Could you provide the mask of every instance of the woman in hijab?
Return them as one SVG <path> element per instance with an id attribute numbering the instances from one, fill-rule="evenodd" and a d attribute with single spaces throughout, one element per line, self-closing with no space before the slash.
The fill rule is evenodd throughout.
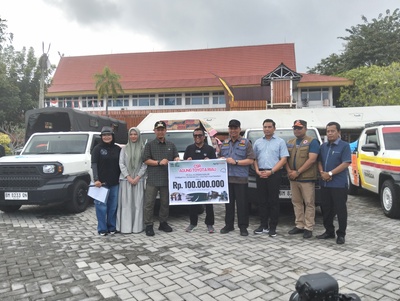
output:
<path id="1" fill-rule="evenodd" d="M 135 127 L 129 128 L 129 136 L 128 143 L 121 151 L 119 161 L 121 171 L 117 215 L 117 231 L 124 233 L 139 233 L 144 230 L 143 213 L 143 205 L 146 173 L 147 165 L 143 163 L 142 158 L 143 150 L 144 146 L 141 141 L 140 130 Z"/>

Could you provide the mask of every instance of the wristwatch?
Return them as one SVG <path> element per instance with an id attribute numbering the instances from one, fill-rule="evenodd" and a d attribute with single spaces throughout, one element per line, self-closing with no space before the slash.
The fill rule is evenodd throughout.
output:
<path id="1" fill-rule="evenodd" d="M 160 160 L 157 161 L 158 166 L 160 166 Z"/>
<path id="2" fill-rule="evenodd" d="M 235 165 L 238 165 L 238 160 L 235 160 Z"/>
<path id="3" fill-rule="evenodd" d="M 329 171 L 328 174 L 331 178 L 333 175 L 332 171 Z"/>

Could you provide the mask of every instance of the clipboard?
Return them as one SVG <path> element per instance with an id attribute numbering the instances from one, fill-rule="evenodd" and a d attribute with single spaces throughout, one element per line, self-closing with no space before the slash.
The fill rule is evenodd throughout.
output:
<path id="1" fill-rule="evenodd" d="M 90 186 L 89 184 L 88 195 L 94 199 L 103 203 L 106 203 L 108 197 L 109 191 L 109 189 L 104 187 L 96 187 L 92 182 Z"/>

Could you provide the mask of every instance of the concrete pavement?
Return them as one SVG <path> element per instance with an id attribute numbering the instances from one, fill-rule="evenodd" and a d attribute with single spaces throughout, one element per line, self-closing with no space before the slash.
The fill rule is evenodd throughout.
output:
<path id="1" fill-rule="evenodd" d="M 251 216 L 248 237 L 240 237 L 238 229 L 228 234 L 220 234 L 219 230 L 223 227 L 224 205 L 215 206 L 217 233 L 207 234 L 203 214 L 199 218 L 199 225 L 193 233 L 186 233 L 185 229 L 188 224 L 188 215 L 180 210 L 174 210 L 169 222 L 174 230 L 171 234 L 158 231 L 158 222 L 155 223 L 155 237 L 147 237 L 144 233 L 101 237 L 97 235 L 95 213 L 93 205 L 84 213 L 66 216 L 59 208 L 49 207 L 23 206 L 19 212 L 11 214 L 0 213 L 1 240 L 0 275 L 0 300 L 205 300 L 288 300 L 300 275 L 325 271 L 338 281 L 341 293 L 356 293 L 364 300 L 400 300 L 400 221 L 387 218 L 383 215 L 376 196 L 365 194 L 358 197 L 349 197 L 349 214 L 348 233 L 345 245 L 337 245 L 334 239 L 323 241 L 315 239 L 315 235 L 323 233 L 321 214 L 318 210 L 314 238 L 305 241 L 301 235 L 287 235 L 292 226 L 294 218 L 291 210 L 282 210 L 277 237 L 272 238 L 266 235 L 253 235 L 252 231 L 258 226 L 258 217 Z"/>

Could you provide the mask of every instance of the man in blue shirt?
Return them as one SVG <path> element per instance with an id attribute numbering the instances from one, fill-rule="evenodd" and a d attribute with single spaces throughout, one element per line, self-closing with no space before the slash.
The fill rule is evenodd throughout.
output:
<path id="1" fill-rule="evenodd" d="M 276 229 L 278 222 L 280 207 L 279 198 L 281 179 L 281 171 L 286 162 L 289 155 L 285 141 L 274 134 L 276 127 L 276 123 L 271 119 L 267 119 L 263 121 L 263 128 L 264 136 L 256 140 L 253 147 L 256 158 L 254 166 L 257 176 L 256 180 L 259 205 L 260 225 L 254 232 L 254 234 L 268 234 L 272 237 L 276 236 Z"/>
<path id="2" fill-rule="evenodd" d="M 337 215 L 339 228 L 336 232 L 337 238 L 336 243 L 344 245 L 347 225 L 347 204 L 348 167 L 351 162 L 351 153 L 349 144 L 340 138 L 340 125 L 336 122 L 329 122 L 326 127 L 327 142 L 321 145 L 318 160 L 318 167 L 321 177 L 321 193 L 322 197 L 321 208 L 323 216 L 323 223 L 325 228 L 325 232 L 317 237 L 319 239 L 326 239 L 335 238 L 335 228 L 333 222 L 335 215 Z"/>

